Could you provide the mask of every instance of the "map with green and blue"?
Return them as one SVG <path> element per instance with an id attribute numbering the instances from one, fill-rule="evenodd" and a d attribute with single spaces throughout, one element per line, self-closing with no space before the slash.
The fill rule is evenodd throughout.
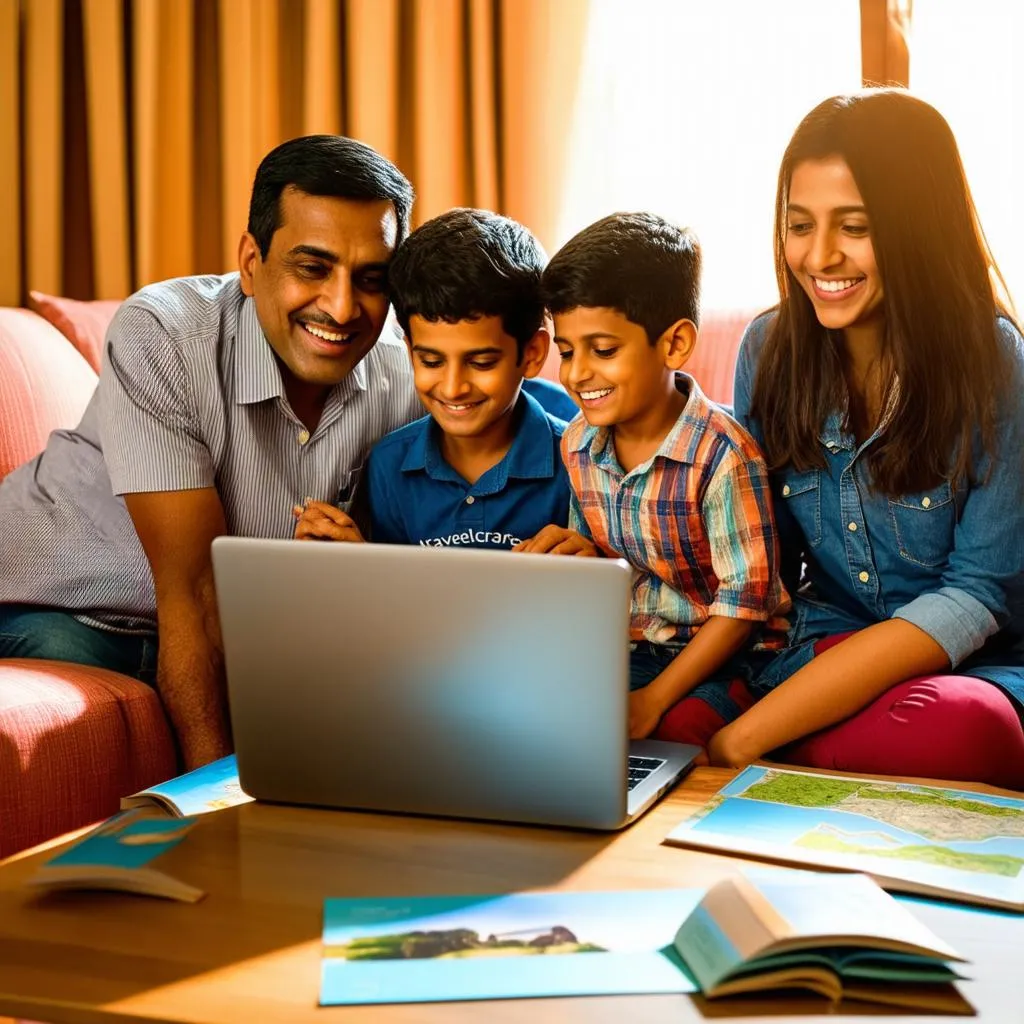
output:
<path id="1" fill-rule="evenodd" d="M 850 869 L 872 874 L 885 888 L 935 895 L 1024 911 L 1024 800 L 992 794 L 904 783 L 750 766 L 666 837 L 669 842 L 816 866 Z"/>

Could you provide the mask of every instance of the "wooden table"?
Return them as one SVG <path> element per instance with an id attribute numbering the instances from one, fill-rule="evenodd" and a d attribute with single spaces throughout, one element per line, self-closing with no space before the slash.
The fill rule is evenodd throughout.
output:
<path id="1" fill-rule="evenodd" d="M 618 835 L 249 804 L 204 816 L 185 842 L 160 861 L 167 871 L 206 890 L 209 896 L 195 906 L 105 892 L 38 895 L 20 884 L 52 850 L 19 855 L 0 866 L 0 1013 L 64 1024 L 137 1021 L 238 1022 L 265 1024 L 287 1021 L 392 1024 L 447 1022 L 690 1022 L 720 1016 L 737 1022 L 793 1020 L 824 1013 L 820 1000 L 761 1000 L 725 1006 L 682 995 L 529 1000 L 356 1008 L 317 1008 L 323 901 L 328 896 L 489 893 L 527 889 L 603 889 L 705 886 L 737 871 L 744 861 L 660 845 L 665 833 L 734 774 L 723 769 L 699 769 L 637 824 Z M 962 987 L 984 1021 L 1001 1024 L 1024 1021 L 1024 918 L 921 902 L 914 912 L 971 960 L 974 980 Z M 854 1021 L 865 1015 L 891 1021 L 949 1020 L 941 1017 L 895 1016 L 847 1003 L 829 1022 Z"/>

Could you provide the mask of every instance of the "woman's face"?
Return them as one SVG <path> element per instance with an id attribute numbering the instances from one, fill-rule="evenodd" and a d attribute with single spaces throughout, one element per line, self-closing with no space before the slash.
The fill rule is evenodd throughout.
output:
<path id="1" fill-rule="evenodd" d="M 870 236 L 870 227 L 863 201 L 848 165 L 840 156 L 818 160 L 809 160 L 797 164 L 790 179 L 785 238 L 785 258 L 790 270 L 808 296 L 822 325 L 835 330 L 881 326 L 883 289 Z"/>

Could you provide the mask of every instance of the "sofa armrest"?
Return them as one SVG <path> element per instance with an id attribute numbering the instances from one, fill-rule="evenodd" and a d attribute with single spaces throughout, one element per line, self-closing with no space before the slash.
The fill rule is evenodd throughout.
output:
<path id="1" fill-rule="evenodd" d="M 121 797 L 173 776 L 177 771 L 177 758 L 173 739 L 157 693 L 141 682 L 107 670 L 55 661 L 20 659 L 0 659 L 0 858 L 117 812 Z"/>

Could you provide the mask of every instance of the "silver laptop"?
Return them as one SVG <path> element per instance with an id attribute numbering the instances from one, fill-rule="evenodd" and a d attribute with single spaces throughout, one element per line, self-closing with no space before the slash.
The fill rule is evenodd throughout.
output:
<path id="1" fill-rule="evenodd" d="M 241 784 L 251 796 L 269 801 L 602 829 L 619 829 L 647 808 L 690 767 L 700 748 L 667 742 L 627 740 L 628 647 L 626 638 L 632 575 L 627 563 L 614 560 L 513 554 L 504 551 L 220 538 L 213 542 L 213 561 L 223 637 L 230 706 Z"/>

